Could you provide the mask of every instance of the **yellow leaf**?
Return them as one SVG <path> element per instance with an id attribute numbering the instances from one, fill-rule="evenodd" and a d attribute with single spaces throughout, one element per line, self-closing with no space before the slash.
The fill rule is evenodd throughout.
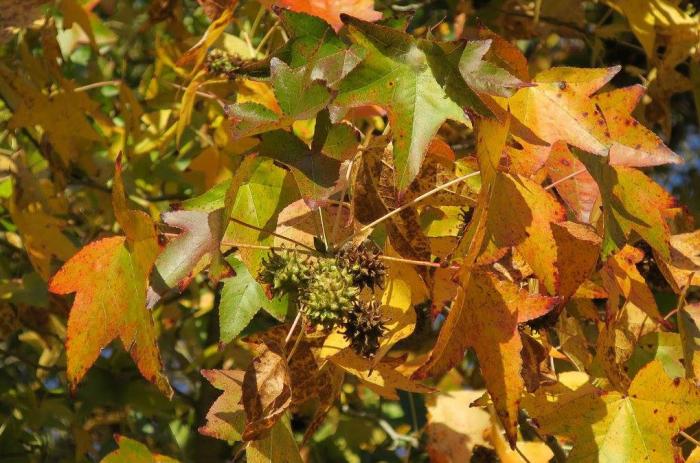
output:
<path id="1" fill-rule="evenodd" d="M 458 463 L 470 461 L 474 445 L 488 445 L 483 436 L 484 431 L 490 427 L 490 418 L 488 413 L 480 408 L 468 406 L 484 394 L 485 390 L 461 390 L 432 395 L 428 400 L 427 406 L 428 412 L 428 423 L 426 427 L 426 431 L 428 438 L 427 448 L 432 462 L 439 463 Z"/>
<path id="2" fill-rule="evenodd" d="M 217 19 L 211 23 L 199 41 L 189 50 L 178 59 L 176 65 L 182 67 L 190 65 L 193 66 L 193 75 L 198 71 L 204 60 L 208 49 L 216 42 L 229 24 L 233 19 L 233 12 L 238 2 L 233 0 L 226 10 L 225 9 Z"/>
<path id="3" fill-rule="evenodd" d="M 361 357 L 355 353 L 350 349 L 344 349 L 337 354 L 331 357 L 329 360 L 347 372 L 357 377 L 371 389 L 386 398 L 394 400 L 398 400 L 397 389 L 413 392 L 425 393 L 433 390 L 429 387 L 425 386 L 406 377 L 394 369 L 394 367 L 386 362 L 382 362 L 375 364 L 370 360 Z"/>
<path id="4" fill-rule="evenodd" d="M 194 77 L 187 87 L 183 95 L 180 108 L 180 115 L 176 127 L 176 143 L 179 145 L 182 135 L 186 127 L 190 124 L 194 104 L 197 94 L 197 92 L 206 74 L 203 70 Z"/>

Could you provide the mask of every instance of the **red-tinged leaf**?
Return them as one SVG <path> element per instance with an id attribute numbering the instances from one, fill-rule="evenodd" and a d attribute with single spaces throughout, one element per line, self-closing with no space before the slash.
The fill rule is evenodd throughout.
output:
<path id="1" fill-rule="evenodd" d="M 292 402 L 292 392 L 286 355 L 278 343 L 270 341 L 261 346 L 256 357 L 245 371 L 243 383 L 242 401 L 246 417 L 246 423 L 242 438 L 247 441 L 261 439 L 280 420 Z"/>
<path id="2" fill-rule="evenodd" d="M 520 374 L 522 363 L 521 353 L 522 343 L 518 330 L 518 324 L 546 315 L 554 306 L 556 299 L 551 297 L 529 295 L 527 291 L 508 281 L 499 279 L 495 273 L 484 271 L 474 271 L 467 286 L 460 294 L 455 302 L 464 306 L 459 318 L 450 328 L 458 335 L 452 338 L 462 356 L 467 347 L 473 347 L 477 355 L 487 387 L 512 446 L 515 441 L 516 435 L 518 405 L 524 386 L 524 382 Z M 423 376 L 422 372 L 417 376 Z"/>
<path id="3" fill-rule="evenodd" d="M 343 25 L 341 18 L 341 14 L 349 14 L 357 18 L 368 21 L 376 21 L 382 18 L 382 14 L 374 9 L 374 0 L 278 0 L 274 1 L 270 0 L 264 0 L 264 3 L 273 3 L 279 6 L 295 11 L 309 14 L 323 19 L 333 27 L 337 32 Z"/>
<path id="4" fill-rule="evenodd" d="M 575 157 L 563 142 L 558 142 L 553 145 L 545 166 L 548 174 L 555 186 L 556 190 L 564 201 L 575 214 L 578 220 L 585 223 L 591 223 L 591 214 L 600 196 L 600 191 L 595 180 L 587 170 L 584 164 Z"/>
<path id="5" fill-rule="evenodd" d="M 482 60 L 491 46 L 492 40 L 468 41 L 459 63 L 459 69 L 462 76 L 470 87 L 476 92 L 505 97 L 510 96 L 515 89 L 530 86 L 530 84 L 526 83 L 514 76 L 504 69 L 490 62 Z"/>
<path id="6" fill-rule="evenodd" d="M 603 132 L 603 137 L 609 139 L 606 143 L 610 145 L 609 157 L 611 165 L 634 167 L 656 166 L 671 163 L 681 163 L 681 158 L 667 147 L 657 135 L 633 118 L 631 114 L 645 92 L 645 88 L 640 85 L 635 85 L 598 94 L 591 100 L 599 112 L 599 116 L 605 123 L 597 125 Z"/>
<path id="7" fill-rule="evenodd" d="M 220 239 L 222 233 L 222 214 L 220 209 L 212 212 L 180 210 L 162 214 L 162 220 L 170 226 L 183 231 L 172 241 L 168 245 L 158 257 L 155 264 L 154 276 L 148 291 L 147 303 L 149 308 L 153 307 L 164 293 L 176 287 L 180 292 L 185 289 L 181 285 L 204 257 L 218 251 Z"/>
<path id="8" fill-rule="evenodd" d="M 172 390 L 161 370 L 161 363 L 157 342 L 157 333 L 151 314 L 146 307 L 146 290 L 148 277 L 159 250 L 154 225 L 150 217 L 145 213 L 128 209 L 121 176 L 121 167 L 118 160 L 113 189 L 113 202 L 116 218 L 127 236 L 101 239 L 86 246 L 70 259 L 52 279 L 49 286 L 50 291 L 57 294 L 77 293 L 69 316 L 66 339 L 67 361 L 67 376 L 73 390 L 99 355 L 102 348 L 118 337 L 137 365 L 141 374 L 168 396 L 172 396 Z"/>
<path id="9" fill-rule="evenodd" d="M 680 162 L 680 158 L 664 145 L 660 138 L 631 117 L 631 112 L 643 93 L 643 87 L 635 86 L 594 94 L 619 71 L 619 66 L 604 69 L 554 68 L 536 75 L 534 87 L 521 89 L 511 98 L 501 101 L 501 106 L 510 108 L 514 116 L 550 145 L 559 142 L 567 143 L 587 152 L 602 156 L 609 156 L 611 164 L 633 166 L 647 166 Z M 525 154 L 546 161 L 550 148 L 520 140 Z"/>
<path id="10" fill-rule="evenodd" d="M 134 440 L 118 434 L 114 436 L 119 448 L 106 456 L 101 461 L 101 463 L 178 463 L 178 460 L 163 455 L 151 453 L 147 446 L 135 440 Z"/>
<path id="11" fill-rule="evenodd" d="M 201 370 L 202 375 L 217 389 L 223 392 L 211 406 L 206 416 L 207 423 L 199 428 L 200 433 L 207 436 L 231 442 L 240 440 L 245 426 L 245 412 L 241 403 L 244 372 L 240 370 Z"/>
<path id="12" fill-rule="evenodd" d="M 422 378 L 444 374 L 464 357 L 465 341 L 463 336 L 464 312 L 468 309 L 465 304 L 465 291 L 469 284 L 472 274 L 471 268 L 477 260 L 486 236 L 490 202 L 498 172 L 499 163 L 504 150 L 509 127 L 509 123 L 503 124 L 497 120 L 484 118 L 480 120 L 477 129 L 477 156 L 482 178 L 482 184 L 474 214 L 466 231 L 455 253 L 456 256 L 463 256 L 462 267 L 458 276 L 459 287 L 449 315 L 444 323 L 428 360 L 412 375 L 416 378 Z"/>

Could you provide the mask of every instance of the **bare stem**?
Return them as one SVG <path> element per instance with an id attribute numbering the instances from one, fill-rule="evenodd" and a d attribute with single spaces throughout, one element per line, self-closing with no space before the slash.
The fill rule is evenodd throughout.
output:
<path id="1" fill-rule="evenodd" d="M 285 344 L 288 343 L 298 323 L 301 318 L 301 311 L 298 311 L 298 312 L 288 333 L 285 339 Z"/>
<path id="2" fill-rule="evenodd" d="M 570 174 L 548 185 L 543 189 L 548 190 L 565 181 L 575 177 L 582 173 L 586 171 L 586 168 L 583 168 Z"/>
<path id="3" fill-rule="evenodd" d="M 235 218 L 231 218 L 232 222 L 254 229 L 261 232 L 266 233 L 292 243 L 315 253 L 316 251 L 315 249 L 291 238 L 285 236 L 272 231 L 266 230 L 256 226 L 252 224 L 247 223 Z"/>
<path id="4" fill-rule="evenodd" d="M 446 182 L 446 183 L 436 187 L 393 210 L 362 228 L 341 242 L 339 247 L 351 240 L 357 236 L 361 235 L 377 225 L 399 213 L 408 208 L 413 206 L 436 193 L 465 180 L 480 174 L 480 171 L 476 171 Z"/>
<path id="5" fill-rule="evenodd" d="M 448 268 L 454 270 L 459 270 L 461 267 L 457 265 L 451 265 L 446 267 L 444 264 L 426 261 L 407 259 L 398 257 L 379 255 L 378 258 L 382 260 L 402 263 L 412 265 L 439 268 Z M 248 249 L 271 250 L 275 251 L 288 250 L 287 248 L 276 246 L 259 245 L 255 244 L 241 243 L 226 240 L 222 240 L 221 244 L 227 246 Z M 320 253 L 300 243 L 296 243 L 307 248 L 305 249 L 296 249 L 293 251 L 310 255 L 317 255 Z M 166 236 L 176 236 L 179 234 L 169 233 L 165 233 Z"/>
<path id="6" fill-rule="evenodd" d="M 82 92 L 101 87 L 108 86 L 115 86 L 121 84 L 121 80 L 109 80 L 111 81 L 106 81 L 90 83 L 83 86 L 77 87 L 72 90 L 75 92 Z"/>

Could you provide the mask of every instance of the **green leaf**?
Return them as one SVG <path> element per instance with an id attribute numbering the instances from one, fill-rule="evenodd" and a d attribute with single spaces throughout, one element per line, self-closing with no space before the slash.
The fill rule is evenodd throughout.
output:
<path id="1" fill-rule="evenodd" d="M 277 58 L 272 58 L 270 65 L 272 82 L 275 95 L 279 104 L 285 115 L 296 120 L 309 119 L 326 106 L 330 100 L 330 93 L 325 86 L 312 78 L 310 70 L 304 67 L 293 69 Z"/>
<path id="2" fill-rule="evenodd" d="M 225 112 L 231 123 L 232 127 L 232 135 L 234 139 L 243 138 L 285 126 L 293 122 L 288 120 L 266 107 L 258 103 L 250 102 L 230 105 L 225 107 Z"/>
<path id="3" fill-rule="evenodd" d="M 333 85 L 355 67 L 362 59 L 364 51 L 361 47 L 354 45 L 347 47 L 330 26 L 320 18 L 303 13 L 299 13 L 288 10 L 282 10 L 279 14 L 286 31 L 290 37 L 289 41 L 276 56 L 285 62 L 292 68 L 305 67 L 310 70 L 312 79 L 325 81 L 329 85 Z"/>
<path id="4" fill-rule="evenodd" d="M 276 230 L 277 225 L 277 217 L 282 209 L 299 198 L 298 189 L 291 175 L 284 169 L 275 165 L 274 160 L 259 157 L 254 160 L 249 174 L 238 187 L 232 209 L 231 218 L 235 220 L 227 227 L 224 237 L 227 242 L 261 245 L 273 245 L 273 236 L 268 232 Z M 240 249 L 240 255 L 241 259 L 252 273 L 257 273 L 261 261 L 266 251 L 254 249 Z"/>
<path id="5" fill-rule="evenodd" d="M 335 116 L 347 108 L 376 104 L 387 110 L 393 133 L 394 153 L 397 186 L 402 190 L 406 189 L 417 174 L 431 140 L 445 120 L 449 119 L 469 124 L 464 109 L 469 108 L 479 113 L 489 114 L 488 110 L 460 76 L 457 63 L 464 49 L 463 42 L 438 43 L 422 39 L 415 39 L 406 33 L 343 15 L 349 39 L 366 50 L 365 59 L 337 85 L 338 93 L 334 103 L 340 109 Z"/>
<path id="6" fill-rule="evenodd" d="M 339 175 L 340 165 L 339 161 L 322 153 L 315 153 L 301 140 L 290 132 L 280 130 L 263 134 L 261 143 L 258 148 L 259 154 L 279 161 L 290 167 L 302 195 L 306 199 L 320 199 L 325 198 L 335 185 Z"/>
<path id="7" fill-rule="evenodd" d="M 251 274 L 243 263 L 234 257 L 230 257 L 226 260 L 231 266 L 235 273 L 234 277 L 223 280 L 223 286 L 219 308 L 220 332 L 221 342 L 228 343 L 235 339 L 250 322 L 261 308 L 280 321 L 285 319 L 287 306 L 282 299 L 268 299 L 262 287 Z"/>

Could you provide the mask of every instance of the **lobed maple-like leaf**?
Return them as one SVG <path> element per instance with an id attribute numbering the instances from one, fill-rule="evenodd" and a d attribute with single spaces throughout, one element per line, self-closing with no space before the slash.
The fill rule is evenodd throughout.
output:
<path id="1" fill-rule="evenodd" d="M 567 459 L 568 463 L 591 462 L 611 463 L 619 461 L 661 463 L 674 461 L 673 436 L 700 420 L 700 390 L 691 381 L 681 378 L 670 378 L 659 361 L 653 361 L 640 370 L 634 378 L 627 393 L 600 390 L 588 383 L 586 374 L 572 372 L 560 374 L 560 384 L 543 387 L 534 394 L 523 399 L 523 405 L 539 428 L 541 433 L 565 436 L 574 440 L 574 445 Z"/>
<path id="2" fill-rule="evenodd" d="M 444 325 L 443 330 L 448 329 L 455 333 L 460 333 L 459 338 L 453 338 L 452 350 L 464 352 L 469 345 L 475 350 L 488 390 L 511 445 L 516 441 L 518 404 L 525 385 L 520 373 L 522 365 L 521 351 L 522 343 L 517 325 L 549 313 L 554 306 L 556 299 L 544 296 L 530 295 L 514 283 L 499 278 L 495 273 L 487 271 L 475 271 L 470 279 L 467 286 L 459 292 L 454 305 L 463 307 L 457 320 L 451 316 L 451 322 Z M 420 369 L 416 376 L 420 377 L 424 375 Z"/>
<path id="3" fill-rule="evenodd" d="M 235 339 L 261 309 L 279 320 L 284 320 L 286 314 L 288 301 L 284 299 L 268 299 L 263 288 L 250 273 L 242 262 L 231 256 L 226 259 L 234 272 L 235 276 L 223 280 L 223 287 L 221 293 L 221 300 L 218 308 L 219 312 L 220 342 L 227 343 Z"/>
<path id="4" fill-rule="evenodd" d="M 49 290 L 57 294 L 77 293 L 69 315 L 66 338 L 67 364 L 67 376 L 73 390 L 98 357 L 102 348 L 118 337 L 135 362 L 142 375 L 170 397 L 173 392 L 163 372 L 157 342 L 157 331 L 150 312 L 146 307 L 146 291 L 149 274 L 159 252 L 159 248 L 153 220 L 143 212 L 128 209 L 121 174 L 121 163 L 117 160 L 112 199 L 116 218 L 126 235 L 104 238 L 87 245 L 69 260 L 50 281 Z"/>
<path id="5" fill-rule="evenodd" d="M 456 63 L 465 51 L 462 42 L 440 43 L 414 38 L 408 34 L 385 26 L 377 25 L 347 16 L 342 16 L 347 25 L 347 35 L 352 42 L 364 48 L 366 53 L 363 61 L 344 78 L 337 86 L 338 93 L 333 104 L 343 109 L 373 104 L 381 106 L 387 110 L 393 134 L 396 186 L 404 191 L 417 174 L 432 138 L 444 122 L 449 119 L 469 124 L 465 114 L 465 107 L 486 115 L 489 111 L 470 88 L 459 73 Z"/>
<path id="6" fill-rule="evenodd" d="M 549 145 L 540 144 L 518 137 L 522 149 L 513 152 L 524 151 L 519 155 L 533 158 L 528 161 L 540 167 L 548 158 L 552 145 L 558 142 L 566 143 L 589 153 L 609 157 L 611 164 L 641 167 L 680 162 L 680 158 L 667 147 L 658 136 L 630 116 L 644 92 L 644 87 L 632 86 L 606 92 L 596 93 L 619 72 L 619 67 L 589 69 L 561 67 L 543 71 L 534 78 L 534 86 L 520 89 L 511 98 L 498 100 L 501 106 L 510 108 L 513 116 Z"/>

